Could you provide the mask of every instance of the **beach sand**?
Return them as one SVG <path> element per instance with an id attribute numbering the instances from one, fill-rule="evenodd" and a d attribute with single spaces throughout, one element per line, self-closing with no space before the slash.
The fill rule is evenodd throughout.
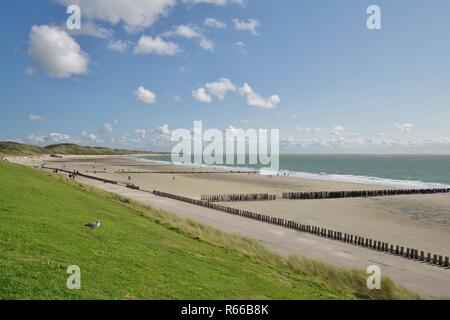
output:
<path id="1" fill-rule="evenodd" d="M 328 199 L 322 200 L 279 200 L 273 201 L 224 203 L 228 206 L 244 209 L 258 213 L 293 220 L 303 224 L 309 224 L 345 232 L 434 253 L 450 256 L 450 195 L 439 194 L 435 195 L 415 195 L 373 198 Z M 48 166 L 88 173 L 100 177 L 127 183 L 129 175 L 133 184 L 150 191 L 157 190 L 199 199 L 201 195 L 236 193 L 266 193 L 280 195 L 284 192 L 309 191 L 391 189 L 380 185 L 371 185 L 302 179 L 290 177 L 269 177 L 245 173 L 232 173 L 217 169 L 197 168 L 156 164 L 112 157 L 102 157 L 76 158 L 66 157 L 62 159 L 37 158 L 31 159 L 16 159 L 12 161 L 30 165 L 40 165 L 45 162 Z M 418 287 L 410 284 L 409 287 L 431 295 L 437 293 L 450 296 L 450 270 L 423 265 L 425 272 L 436 269 L 436 284 L 448 282 L 447 289 L 426 290 L 426 280 L 418 280 Z M 304 247 L 302 253 L 308 257 L 322 258 L 313 252 L 318 241 L 311 241 L 310 255 Z M 355 264 L 347 264 L 344 256 L 327 259 L 325 254 L 324 260 L 346 266 Z M 386 255 L 384 265 L 395 265 L 396 261 L 405 263 L 402 258 Z M 82 181 L 116 192 L 121 187 L 113 187 L 86 180 Z M 372 250 L 359 250 L 357 254 L 366 256 L 366 261 L 371 261 Z M 413 268 L 417 274 L 422 264 L 407 261 L 418 266 L 404 267 L 404 269 Z M 350 245 L 341 244 L 348 247 L 339 251 L 347 254 L 353 252 Z M 394 279 L 403 281 L 402 277 L 394 273 Z M 176 207 L 186 207 L 185 203 L 177 202 Z M 159 202 L 152 200 L 151 205 Z M 359 263 L 357 267 L 365 267 Z M 131 194 L 127 189 L 126 194 Z M 144 197 L 141 193 L 140 200 Z M 199 217 L 200 222 L 205 222 Z M 272 248 L 277 249 L 276 244 Z M 270 238 L 268 242 L 271 247 Z"/>

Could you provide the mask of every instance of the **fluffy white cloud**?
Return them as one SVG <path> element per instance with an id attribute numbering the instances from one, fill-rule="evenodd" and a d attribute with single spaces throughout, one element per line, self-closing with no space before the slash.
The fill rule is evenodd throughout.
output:
<path id="1" fill-rule="evenodd" d="M 226 24 L 225 23 L 218 20 L 214 18 L 206 18 L 204 21 L 204 25 L 208 27 L 220 29 L 222 29 L 226 28 Z"/>
<path id="2" fill-rule="evenodd" d="M 192 95 L 195 100 L 205 103 L 211 103 L 212 101 L 212 96 L 207 93 L 205 88 L 199 88 L 199 89 L 192 91 Z"/>
<path id="3" fill-rule="evenodd" d="M 194 27 L 187 25 L 181 25 L 177 26 L 172 30 L 165 33 L 166 36 L 178 36 L 189 39 L 196 38 L 198 38 L 200 35 L 198 31 L 194 29 Z"/>
<path id="4" fill-rule="evenodd" d="M 29 117 L 30 120 L 33 121 L 43 121 L 47 120 L 47 118 L 43 116 L 35 114 L 30 114 Z"/>
<path id="5" fill-rule="evenodd" d="M 220 100 L 224 100 L 225 96 L 228 92 L 232 92 L 236 91 L 236 87 L 230 80 L 225 78 L 221 78 L 216 82 L 207 83 L 202 87 L 196 90 L 192 93 L 195 100 L 206 103 L 212 103 L 212 96 L 214 96 Z"/>
<path id="6" fill-rule="evenodd" d="M 281 101 L 280 97 L 277 95 L 273 95 L 270 97 L 266 99 L 262 97 L 253 91 L 253 89 L 246 82 L 243 87 L 239 89 L 240 94 L 246 97 L 247 98 L 247 102 L 249 106 L 257 107 L 265 109 L 271 109 L 276 107 Z"/>
<path id="7" fill-rule="evenodd" d="M 213 96 L 220 100 L 224 100 L 227 93 L 232 92 L 238 92 L 247 99 L 247 105 L 267 109 L 275 108 L 281 101 L 278 95 L 274 95 L 266 99 L 255 93 L 251 87 L 246 83 L 245 83 L 243 87 L 238 90 L 235 84 L 230 80 L 226 78 L 221 78 L 215 82 L 207 83 L 202 87 L 192 92 L 192 95 L 195 100 L 206 103 L 211 103 Z"/>
<path id="8" fill-rule="evenodd" d="M 403 133 L 410 134 L 414 126 L 413 124 L 396 124 L 395 126 Z"/>
<path id="9" fill-rule="evenodd" d="M 144 55 L 148 54 L 167 55 L 175 55 L 181 52 L 181 50 L 177 44 L 163 40 L 159 36 L 155 38 L 143 35 L 139 40 L 137 44 L 134 49 L 134 54 L 139 55 L 137 54 Z"/>
<path id="10" fill-rule="evenodd" d="M 164 36 L 168 37 L 173 36 L 177 36 L 188 39 L 196 39 L 200 47 L 206 50 L 214 51 L 215 47 L 215 43 L 202 34 L 195 26 L 185 25 L 179 25 L 172 30 L 164 33 Z"/>
<path id="11" fill-rule="evenodd" d="M 236 87 L 230 80 L 225 78 L 222 78 L 215 82 L 205 84 L 205 87 L 210 94 L 216 97 L 220 100 L 224 100 L 225 96 L 228 92 L 232 92 L 236 91 Z"/>
<path id="12" fill-rule="evenodd" d="M 257 30 L 258 27 L 260 27 L 260 23 L 259 20 L 255 19 L 241 20 L 237 19 L 233 19 L 234 26 L 236 30 L 241 31 L 247 31 L 254 35 L 258 35 Z"/>
<path id="13" fill-rule="evenodd" d="M 98 20 L 107 22 L 114 25 L 123 23 L 125 28 L 128 32 L 133 32 L 140 31 L 153 25 L 158 18 L 167 14 L 170 9 L 175 6 L 177 0 L 90 0 L 57 0 L 62 4 L 66 6 L 71 5 L 79 5 L 82 11 L 83 16 L 90 20 Z"/>
<path id="14" fill-rule="evenodd" d="M 166 136 L 170 136 L 171 134 L 171 132 L 169 128 L 168 124 L 163 124 L 162 126 L 157 128 L 157 132 L 159 132 L 161 134 Z"/>
<path id="15" fill-rule="evenodd" d="M 108 44 L 108 49 L 114 51 L 121 53 L 125 53 L 128 49 L 130 46 L 130 42 L 126 41 L 118 40 L 116 41 L 110 41 Z"/>
<path id="16" fill-rule="evenodd" d="M 142 86 L 140 86 L 134 93 L 136 99 L 144 103 L 148 104 L 152 104 L 156 102 L 156 94 L 153 92 L 147 89 Z"/>
<path id="17" fill-rule="evenodd" d="M 39 26 L 32 27 L 29 39 L 29 46 L 28 51 L 30 56 L 35 60 L 39 62 L 49 76 L 60 78 L 67 78 L 76 75 L 84 74 L 88 72 L 89 62 L 89 58 L 87 54 L 82 51 L 78 43 L 65 31 L 55 27 L 45 25 Z"/>

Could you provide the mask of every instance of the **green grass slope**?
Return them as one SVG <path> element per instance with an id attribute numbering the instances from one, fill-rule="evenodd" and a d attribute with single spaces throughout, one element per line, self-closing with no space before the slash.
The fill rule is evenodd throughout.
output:
<path id="1" fill-rule="evenodd" d="M 81 185 L 56 175 L 0 161 L 0 299 L 353 299 L 362 298 L 369 299 L 418 298 L 387 279 L 383 279 L 383 290 L 370 292 L 365 287 L 366 275 L 359 271 L 345 271 L 316 262 L 299 258 L 283 259 L 271 253 L 253 241 L 225 234 L 217 230 L 141 206 L 126 199 Z M 71 265 L 78 265 L 81 269 L 81 290 L 70 290 L 66 288 L 66 268 Z M 98 230 L 87 230 L 82 224 L 99 218 L 103 224 Z"/>
<path id="2" fill-rule="evenodd" d="M 40 147 L 12 142 L 0 141 L 0 155 L 9 156 L 34 156 L 48 154 L 73 155 L 118 155 L 142 153 L 146 153 L 147 152 L 132 150 L 114 149 L 102 147 L 94 147 L 82 146 L 75 144 L 57 144 L 44 147 Z"/>

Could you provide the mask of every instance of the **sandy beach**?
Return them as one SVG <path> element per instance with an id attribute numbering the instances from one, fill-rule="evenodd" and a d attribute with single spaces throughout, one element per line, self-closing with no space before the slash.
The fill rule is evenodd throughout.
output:
<path id="1" fill-rule="evenodd" d="M 435 195 L 416 195 L 370 198 L 311 200 L 278 200 L 274 201 L 226 203 L 226 205 L 276 217 L 280 217 L 305 224 L 310 224 L 359 235 L 449 256 L 450 252 L 450 194 L 437 194 Z M 380 185 L 372 185 L 314 180 L 286 177 L 268 177 L 250 173 L 233 173 L 217 169 L 197 168 L 159 164 L 155 164 L 116 157 L 65 157 L 61 159 L 40 157 L 42 158 L 15 158 L 10 161 L 33 166 L 40 166 L 45 163 L 51 167 L 81 172 L 99 177 L 127 183 L 130 177 L 132 183 L 146 190 L 157 190 L 198 199 L 203 195 L 237 193 L 266 193 L 280 195 L 284 192 L 388 189 Z M 364 268 L 378 261 L 385 269 L 387 274 L 403 285 L 427 296 L 450 296 L 450 270 L 431 266 L 347 245 L 305 235 L 291 235 L 292 231 L 271 227 L 271 231 L 264 234 L 268 227 L 256 222 L 246 221 L 245 225 L 254 226 L 255 230 L 242 230 L 239 226 L 242 222 L 240 217 L 227 217 L 227 222 L 214 220 L 212 216 L 223 214 L 207 209 L 194 207 L 189 211 L 189 205 L 171 200 L 161 199 L 122 187 L 108 185 L 82 178 L 84 182 L 130 197 L 147 204 L 232 232 L 255 238 L 283 254 L 297 254 L 312 258 L 316 258 L 342 266 Z M 187 214 L 195 209 L 199 215 Z M 284 244 L 276 242 L 290 241 Z"/>

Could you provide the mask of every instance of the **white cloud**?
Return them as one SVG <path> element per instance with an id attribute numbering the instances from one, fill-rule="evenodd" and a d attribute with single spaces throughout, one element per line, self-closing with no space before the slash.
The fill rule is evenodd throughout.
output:
<path id="1" fill-rule="evenodd" d="M 105 123 L 103 126 L 102 131 L 106 132 L 107 133 L 112 133 L 113 131 L 113 125 L 110 123 Z"/>
<path id="2" fill-rule="evenodd" d="M 195 26 L 185 25 L 178 25 L 173 30 L 165 32 L 163 35 L 167 37 L 177 36 L 188 39 L 194 39 L 198 40 L 198 45 L 205 50 L 214 51 L 215 47 L 215 43 L 202 34 Z"/>
<path id="3" fill-rule="evenodd" d="M 211 103 L 212 101 L 212 96 L 207 93 L 205 88 L 199 88 L 199 89 L 192 91 L 192 95 L 195 100 L 205 103 Z"/>
<path id="4" fill-rule="evenodd" d="M 254 35 L 258 35 L 257 30 L 258 27 L 260 27 L 260 23 L 259 20 L 255 19 L 249 19 L 245 21 L 246 20 L 233 19 L 234 26 L 236 30 L 241 31 L 247 31 Z"/>
<path id="5" fill-rule="evenodd" d="M 134 93 L 136 99 L 144 103 L 148 104 L 152 104 L 156 102 L 156 94 L 153 92 L 147 89 L 142 86 L 140 86 Z"/>
<path id="6" fill-rule="evenodd" d="M 338 125 L 334 127 L 332 133 L 337 136 L 338 136 L 342 135 L 345 131 L 345 128 L 339 125 Z"/>
<path id="7" fill-rule="evenodd" d="M 236 87 L 230 80 L 225 78 L 222 78 L 215 82 L 205 84 L 205 87 L 210 94 L 216 97 L 220 100 L 224 100 L 225 96 L 228 92 L 232 92 L 236 91 Z"/>
<path id="8" fill-rule="evenodd" d="M 43 134 L 38 133 L 35 133 L 28 135 L 27 140 L 28 138 L 28 142 L 34 145 L 40 145 L 45 143 L 47 139 L 47 136 Z"/>
<path id="9" fill-rule="evenodd" d="M 276 107 L 281 101 L 280 97 L 277 95 L 273 95 L 270 97 L 266 99 L 262 97 L 253 91 L 253 90 L 246 82 L 243 87 L 239 89 L 240 94 L 246 97 L 248 105 L 265 109 L 271 109 Z"/>
<path id="10" fill-rule="evenodd" d="M 221 78 L 215 82 L 207 83 L 202 87 L 192 92 L 192 95 L 195 100 L 206 103 L 211 103 L 213 96 L 220 100 L 224 100 L 227 93 L 232 92 L 238 92 L 247 99 L 247 105 L 267 109 L 275 108 L 281 101 L 278 95 L 274 95 L 266 99 L 255 93 L 251 87 L 246 83 L 245 83 L 243 87 L 238 90 L 235 84 L 230 80 L 226 78 Z"/>
<path id="11" fill-rule="evenodd" d="M 210 51 L 214 51 L 215 49 L 215 43 L 209 39 L 205 37 L 202 37 L 199 42 L 199 46 L 204 49 Z"/>
<path id="12" fill-rule="evenodd" d="M 396 127 L 403 133 L 410 134 L 413 129 L 414 125 L 412 124 L 395 124 Z"/>
<path id="13" fill-rule="evenodd" d="M 411 153 L 421 152 L 424 150 L 435 150 L 439 153 L 443 152 L 443 148 L 450 147 L 450 138 L 446 137 L 441 137 L 414 139 L 406 139 L 405 136 L 401 137 L 390 137 L 384 136 L 381 138 L 363 137 L 352 135 L 344 135 L 327 137 L 320 135 L 304 135 L 300 137 L 289 136 L 281 138 L 281 146 L 288 148 L 311 148 L 315 149 L 320 148 L 327 152 L 331 152 L 328 150 L 338 150 L 346 152 L 357 152 L 359 153 L 368 151 L 378 153 L 394 152 Z"/>
<path id="14" fill-rule="evenodd" d="M 89 58 L 87 54 L 82 51 L 78 43 L 66 32 L 58 28 L 45 25 L 39 26 L 32 26 L 29 38 L 29 46 L 28 50 L 29 54 L 32 58 L 40 63 L 49 76 L 59 78 L 67 78 L 76 75 L 84 74 L 88 72 L 89 62 Z"/>
<path id="15" fill-rule="evenodd" d="M 221 78 L 216 82 L 206 83 L 203 87 L 193 91 L 193 95 L 194 99 L 202 102 L 209 103 L 212 101 L 212 96 L 214 96 L 220 100 L 224 100 L 225 96 L 228 92 L 232 92 L 236 91 L 236 87 L 230 80 L 225 78 Z"/>
<path id="16" fill-rule="evenodd" d="M 226 28 L 226 24 L 225 23 L 218 20 L 214 18 L 206 18 L 204 21 L 204 25 L 208 27 L 220 29 L 222 29 Z"/>
<path id="17" fill-rule="evenodd" d="M 163 40 L 159 36 L 155 38 L 143 35 L 139 40 L 137 44 L 134 49 L 134 54 L 138 55 L 139 54 L 144 55 L 148 54 L 165 55 L 175 55 L 181 52 L 181 50 L 177 44 Z"/>
<path id="18" fill-rule="evenodd" d="M 73 142 L 72 138 L 67 134 L 63 134 L 55 132 L 53 132 L 49 134 L 48 135 L 40 133 L 33 133 L 29 135 L 28 135 L 27 139 L 29 143 L 36 145 L 42 145 L 50 143 L 66 143 Z"/>
<path id="19" fill-rule="evenodd" d="M 141 139 L 145 139 L 147 133 L 145 129 L 138 129 L 134 130 L 134 133 L 140 137 Z"/>
<path id="20" fill-rule="evenodd" d="M 54 132 L 49 134 L 48 138 L 51 142 L 55 143 L 72 142 L 72 140 L 70 136 L 66 134 L 63 134 Z"/>
<path id="21" fill-rule="evenodd" d="M 121 53 L 125 53 L 128 49 L 130 46 L 130 42 L 126 41 L 118 40 L 116 41 L 110 41 L 108 44 L 108 49 L 114 51 Z"/>
<path id="22" fill-rule="evenodd" d="M 171 131 L 169 130 L 169 126 L 167 124 L 163 124 L 162 126 L 157 128 L 157 132 L 158 132 L 163 135 L 167 136 L 171 136 Z"/>
<path id="23" fill-rule="evenodd" d="M 175 6 L 177 0 L 89 0 L 57 0 L 62 4 L 66 6 L 71 5 L 79 5 L 82 10 L 83 16 L 90 20 L 98 20 L 107 22 L 113 25 L 123 23 L 125 28 L 129 32 L 136 32 L 152 26 L 159 17 L 167 15 L 170 9 Z"/>
<path id="24" fill-rule="evenodd" d="M 247 54 L 246 46 L 244 42 L 240 41 L 233 43 L 233 45 L 234 47 L 237 52 L 243 54 Z"/>
<path id="25" fill-rule="evenodd" d="M 35 114 L 30 114 L 29 117 L 30 120 L 33 121 L 43 121 L 47 120 L 47 118 L 43 116 Z"/>
<path id="26" fill-rule="evenodd" d="M 109 38 L 113 35 L 113 31 L 95 24 L 89 21 L 87 21 L 82 23 L 81 28 L 81 29 L 68 30 L 68 33 L 73 36 L 81 36 L 85 35 L 87 36 L 91 36 L 103 39 Z"/>
<path id="27" fill-rule="evenodd" d="M 176 27 L 172 30 L 165 33 L 163 34 L 166 36 L 178 36 L 189 39 L 196 38 L 198 38 L 200 35 L 198 31 L 194 29 L 194 27 L 187 25 L 180 25 Z"/>
<path id="28" fill-rule="evenodd" d="M 102 143 L 103 141 L 98 138 L 95 134 L 90 134 L 84 130 L 81 133 L 81 137 L 85 140 L 90 141 L 88 142 Z"/>

